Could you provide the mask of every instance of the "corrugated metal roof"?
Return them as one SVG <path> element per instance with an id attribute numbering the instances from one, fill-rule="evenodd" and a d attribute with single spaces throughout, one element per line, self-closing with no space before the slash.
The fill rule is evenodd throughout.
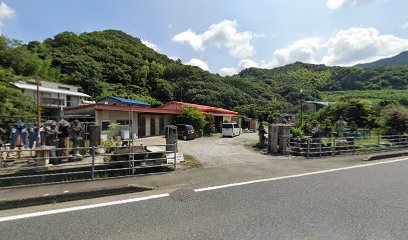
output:
<path id="1" fill-rule="evenodd" d="M 121 102 L 127 105 L 134 105 L 138 106 L 151 107 L 151 104 L 148 104 L 148 103 L 136 100 L 127 99 L 113 96 L 109 96 L 106 98 L 110 98 Z"/>
<path id="2" fill-rule="evenodd" d="M 173 114 L 181 114 L 181 111 L 175 110 L 162 109 L 152 108 L 133 106 L 118 105 L 110 104 L 92 104 L 90 105 L 86 105 L 74 107 L 66 108 L 64 108 L 64 112 L 68 114 L 76 114 L 79 110 L 86 109 L 90 109 L 100 111 L 123 111 L 127 112 L 129 111 L 133 112 L 146 113 L 152 113 Z"/>
<path id="3" fill-rule="evenodd" d="M 225 109 L 209 106 L 208 106 L 197 104 L 188 103 L 175 101 L 172 101 L 156 108 L 167 108 L 168 106 L 175 105 L 183 107 L 184 106 L 189 106 L 194 107 L 204 112 L 208 113 L 212 113 L 216 114 L 216 113 L 220 114 L 233 115 L 238 115 L 238 112 L 233 111 Z"/>
<path id="4" fill-rule="evenodd" d="M 50 88 L 40 86 L 39 89 L 40 92 L 44 92 L 57 93 L 64 94 L 72 96 L 87 97 L 92 97 L 87 94 L 83 93 L 60 89 Z M 20 83 L 12 83 L 12 84 L 21 89 L 31 90 L 35 91 L 37 90 L 37 86 L 35 85 Z"/>

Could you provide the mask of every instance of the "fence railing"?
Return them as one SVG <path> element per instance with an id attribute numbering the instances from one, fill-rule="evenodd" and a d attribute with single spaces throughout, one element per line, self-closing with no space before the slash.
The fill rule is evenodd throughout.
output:
<path id="1" fill-rule="evenodd" d="M 295 156 L 312 157 L 333 156 L 341 154 L 357 154 L 381 151 L 394 150 L 408 148 L 408 135 L 387 135 L 385 136 L 372 136 L 354 137 L 350 136 L 344 137 L 335 137 L 313 138 L 290 138 L 289 143 L 289 154 Z"/>
<path id="2" fill-rule="evenodd" d="M 27 185 L 58 182 L 64 181 L 65 182 L 83 180 L 93 180 L 98 178 L 126 176 L 127 175 L 146 174 L 174 170 L 177 166 L 176 144 L 169 144 L 165 145 L 133 146 L 109 147 L 99 147 L 65 148 L 42 147 L 34 149 L 22 149 L 0 150 L 0 187 L 6 187 L 18 185 Z"/>

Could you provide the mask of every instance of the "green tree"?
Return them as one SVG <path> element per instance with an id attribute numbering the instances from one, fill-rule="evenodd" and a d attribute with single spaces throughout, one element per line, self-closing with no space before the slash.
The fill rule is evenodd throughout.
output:
<path id="1" fill-rule="evenodd" d="M 371 102 L 366 100 L 350 99 L 343 99 L 343 101 L 340 101 L 335 104 L 330 105 L 320 110 L 316 114 L 316 119 L 320 122 L 325 122 L 325 120 L 329 120 L 333 125 L 341 117 L 348 123 L 354 122 L 359 128 L 370 128 L 376 127 L 377 120 L 379 115 L 374 109 Z"/>
<path id="2" fill-rule="evenodd" d="M 395 104 L 393 104 L 388 106 L 384 109 L 383 110 L 381 114 L 382 117 L 380 122 L 381 126 L 385 131 L 386 134 L 401 134 L 408 133 L 408 109 L 399 105 Z"/>
<path id="3" fill-rule="evenodd" d="M 182 114 L 177 116 L 176 119 L 176 123 L 183 124 L 188 124 L 193 126 L 196 131 L 203 130 L 207 122 L 206 123 L 206 118 L 204 114 L 199 109 L 189 106 L 185 106 L 182 110 Z"/>

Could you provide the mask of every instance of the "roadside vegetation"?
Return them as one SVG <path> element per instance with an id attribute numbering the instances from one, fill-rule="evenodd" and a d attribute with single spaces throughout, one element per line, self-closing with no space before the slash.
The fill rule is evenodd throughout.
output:
<path id="1" fill-rule="evenodd" d="M 301 121 L 299 113 L 296 127 L 291 130 L 291 132 L 295 137 L 312 136 L 311 128 L 313 124 L 318 125 L 324 136 L 327 136 L 337 129 L 337 121 L 342 118 L 347 123 L 347 127 L 351 130 L 364 129 L 372 133 L 372 135 L 391 135 L 408 134 L 408 108 L 396 102 L 392 102 L 385 106 L 378 105 L 368 100 L 356 99 L 343 99 L 343 100 L 333 104 L 331 104 L 315 112 L 307 111 L 303 114 L 303 118 Z"/>

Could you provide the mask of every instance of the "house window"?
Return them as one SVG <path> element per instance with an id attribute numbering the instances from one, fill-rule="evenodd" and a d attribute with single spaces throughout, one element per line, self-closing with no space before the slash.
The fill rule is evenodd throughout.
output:
<path id="1" fill-rule="evenodd" d="M 79 105 L 80 101 L 79 97 L 67 95 L 67 107 L 75 107 Z"/>
<path id="2" fill-rule="evenodd" d="M 67 87 L 58 86 L 58 89 L 67 90 L 71 90 L 69 89 L 71 88 Z"/>
<path id="3" fill-rule="evenodd" d="M 41 92 L 40 94 L 41 98 L 51 98 L 51 93 L 47 92 Z"/>
<path id="4" fill-rule="evenodd" d="M 121 119 L 123 120 L 118 120 L 115 122 L 121 126 L 127 126 L 131 125 L 131 120 L 127 119 Z"/>
<path id="5" fill-rule="evenodd" d="M 105 120 L 101 121 L 101 127 L 102 129 L 100 130 L 105 131 L 109 131 L 109 129 L 110 121 L 108 120 Z"/>

